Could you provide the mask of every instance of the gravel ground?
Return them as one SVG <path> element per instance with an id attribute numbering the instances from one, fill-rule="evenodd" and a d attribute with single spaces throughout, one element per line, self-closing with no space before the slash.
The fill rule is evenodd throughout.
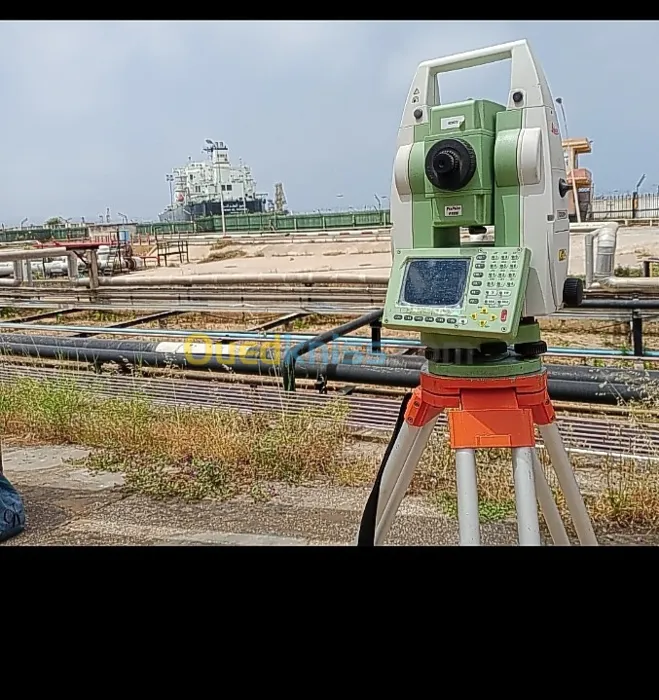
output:
<path id="1" fill-rule="evenodd" d="M 340 272 L 360 272 L 376 274 L 387 273 L 391 264 L 391 245 L 389 241 L 373 241 L 349 242 L 310 243 L 280 243 L 242 246 L 238 244 L 222 249 L 225 254 L 241 250 L 245 256 L 209 262 L 200 262 L 212 252 L 209 246 L 190 246 L 190 263 L 171 268 L 157 268 L 133 274 L 135 278 L 142 275 L 160 277 L 171 275 L 227 273 L 270 273 L 335 271 Z M 659 227 L 629 227 L 619 230 L 616 259 L 616 264 L 623 267 L 637 267 L 642 256 L 659 255 Z M 571 234 L 570 274 L 585 275 L 585 234 Z"/>

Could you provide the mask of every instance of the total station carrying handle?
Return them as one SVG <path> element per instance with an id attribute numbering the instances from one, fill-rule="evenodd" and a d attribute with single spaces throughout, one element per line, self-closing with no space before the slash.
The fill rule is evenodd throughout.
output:
<path id="1" fill-rule="evenodd" d="M 520 40 L 503 44 L 426 61 L 419 64 L 409 92 L 402 127 L 425 122 L 427 118 L 414 117 L 415 111 L 421 109 L 425 114 L 426 108 L 440 105 L 440 98 L 437 80 L 439 74 L 455 71 L 510 59 L 511 63 L 511 85 L 507 108 L 512 109 L 544 106 L 553 108 L 553 100 L 544 73 L 535 59 L 527 40 Z M 514 100 L 512 95 L 521 91 L 523 100 Z"/>

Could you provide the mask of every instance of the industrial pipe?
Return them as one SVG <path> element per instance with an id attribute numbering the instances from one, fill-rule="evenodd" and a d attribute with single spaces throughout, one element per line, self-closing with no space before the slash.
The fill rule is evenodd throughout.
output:
<path id="1" fill-rule="evenodd" d="M 602 278 L 593 282 L 591 289 L 601 289 L 609 291 L 642 292 L 655 291 L 659 291 L 659 277 L 652 277 L 648 278 L 640 277 L 635 278 L 631 277 L 619 277 L 614 276 L 606 278 Z"/>
<path id="2" fill-rule="evenodd" d="M 606 224 L 596 231 L 594 235 L 594 241 L 596 248 L 594 262 L 594 280 L 598 280 L 602 278 L 613 277 L 615 273 L 615 258 L 617 243 L 617 235 L 619 224 L 611 222 Z"/>
<path id="3" fill-rule="evenodd" d="M 274 364 L 279 364 L 275 357 L 277 349 L 273 341 L 260 344 L 255 340 L 253 346 L 243 347 L 240 353 L 232 346 L 214 344 L 209 347 L 201 342 L 157 342 L 121 341 L 87 338 L 78 338 L 9 333 L 0 335 L 0 349 L 7 346 L 71 348 L 108 350 L 115 353 L 156 354 L 168 357 L 168 361 L 178 358 L 191 358 L 190 367 L 201 367 L 204 357 L 216 359 L 223 366 L 247 357 L 247 365 L 252 366 L 257 356 L 261 359 L 273 359 Z M 369 366 L 382 366 L 418 369 L 426 362 L 422 356 L 414 356 L 352 351 L 346 352 L 338 348 L 326 349 L 326 342 L 317 342 L 318 336 L 295 347 L 311 346 L 302 353 L 315 352 L 322 357 L 321 362 Z M 545 364 L 549 377 L 560 380 L 645 384 L 649 382 L 659 382 L 659 370 L 638 370 L 555 364 Z M 323 333 L 323 340 L 328 336 L 337 337 L 345 325 Z M 361 321 L 362 326 L 369 324 L 369 319 L 378 316 L 376 311 L 352 322 Z"/>
<path id="4" fill-rule="evenodd" d="M 584 242 L 585 248 L 585 288 L 586 290 L 590 289 L 594 280 L 594 240 L 595 236 L 592 232 L 585 236 Z"/>
<path id="5" fill-rule="evenodd" d="M 336 339 L 380 320 L 384 311 L 378 310 L 365 315 L 336 328 L 326 331 L 287 350 L 281 363 L 281 372 L 285 391 L 295 391 L 295 365 L 298 358 L 316 348 L 326 345 Z"/>
<path id="6" fill-rule="evenodd" d="M 146 276 L 108 277 L 99 279 L 99 286 L 118 287 L 171 286 L 256 284 L 260 283 L 279 284 L 291 283 L 300 284 L 360 284 L 387 285 L 389 281 L 389 274 L 383 275 L 371 275 L 351 273 L 310 272 L 312 273 L 273 273 L 251 274 L 215 274 Z M 76 285 L 89 286 L 89 277 L 76 279 Z"/>
<path id="7" fill-rule="evenodd" d="M 52 257 L 63 257 L 67 255 L 67 251 L 61 247 L 52 247 L 54 248 L 30 249 L 25 249 L 0 251 L 0 262 L 12 262 L 16 260 L 37 260 Z"/>
<path id="8" fill-rule="evenodd" d="M 585 250 L 586 284 L 587 289 L 591 288 L 594 283 L 606 278 L 615 276 L 615 255 L 617 244 L 617 232 L 620 225 L 615 222 L 608 222 L 587 235 L 584 240 Z"/>
<path id="9" fill-rule="evenodd" d="M 91 348 L 26 345 L 8 343 L 0 345 L 0 350 L 8 354 L 73 361 L 81 361 L 95 364 L 111 362 L 128 363 L 138 366 L 155 367 L 168 367 L 173 365 L 193 369 L 200 369 L 190 364 L 183 355 L 154 352 L 133 352 Z M 340 363 L 317 364 L 300 360 L 295 365 L 295 376 L 304 379 L 315 379 L 321 376 L 328 380 L 356 384 L 367 384 L 406 388 L 415 388 L 419 381 L 419 369 L 414 369 L 386 366 L 369 366 Z M 621 401 L 641 400 L 647 396 L 643 386 L 631 387 L 624 384 L 604 384 L 594 381 L 577 381 L 562 379 L 554 379 L 550 377 L 548 381 L 549 394 L 552 400 L 616 405 Z M 271 362 L 255 359 L 249 361 L 237 359 L 229 366 L 213 357 L 205 366 L 208 370 L 241 374 L 276 376 L 278 367 Z"/>
<path id="10" fill-rule="evenodd" d="M 314 334 L 306 333 L 243 331 L 212 331 L 192 329 L 160 329 L 135 327 L 127 328 L 112 326 L 83 326 L 64 324 L 53 325 L 21 322 L 0 322 L 0 329 L 15 329 L 21 331 L 54 331 L 71 334 L 82 334 L 86 337 L 105 335 L 186 338 L 206 338 L 217 343 L 236 343 L 242 341 L 273 344 L 299 343 L 313 338 Z M 545 355 L 557 355 L 580 358 L 599 357 L 615 359 L 620 358 L 631 361 L 641 361 L 646 360 L 659 361 L 659 351 L 645 350 L 642 355 L 634 355 L 627 351 L 605 348 L 586 348 L 554 347 L 550 346 Z M 365 346 L 370 344 L 374 353 L 378 347 L 423 348 L 420 341 L 414 338 L 382 338 L 373 323 L 371 339 L 364 336 L 346 335 L 331 341 L 333 345 Z M 16 338 L 15 333 L 6 338 Z M 31 334 L 23 337 L 30 338 L 35 336 Z"/>
<path id="11" fill-rule="evenodd" d="M 609 222 L 594 233 L 586 237 L 586 288 L 594 290 L 598 289 L 614 291 L 620 290 L 627 291 L 638 291 L 659 290 L 659 278 L 632 278 L 615 276 L 615 255 L 619 225 L 615 222 Z M 592 253 L 595 246 L 595 254 Z"/>
<path id="12" fill-rule="evenodd" d="M 276 348 L 257 345 L 245 348 L 238 354 L 232 346 L 214 345 L 211 349 L 202 343 L 192 344 L 171 342 L 153 343 L 24 335 L 2 334 L 0 338 L 0 350 L 5 349 L 11 354 L 28 348 L 30 356 L 55 357 L 60 349 L 73 358 L 78 350 L 83 361 L 88 353 L 100 352 L 102 357 L 116 358 L 102 361 L 115 361 L 120 357 L 143 357 L 147 366 L 173 366 L 208 369 L 212 371 L 230 371 L 242 366 L 246 372 L 270 373 L 280 365 Z M 621 369 L 547 364 L 548 378 L 559 381 L 586 382 L 598 384 L 643 385 L 659 381 L 659 371 Z M 378 372 L 381 368 L 419 370 L 425 362 L 424 357 L 354 352 L 333 353 L 327 357 L 321 348 L 315 347 L 319 362 L 306 362 L 311 366 L 348 365 Z"/>
<path id="13" fill-rule="evenodd" d="M 13 279 L 0 279 L 0 286 L 9 287 L 16 287 L 23 286 L 25 280 L 29 285 L 32 285 L 32 273 L 30 261 L 35 260 L 40 260 L 51 257 L 67 257 L 67 269 L 71 277 L 71 270 L 76 270 L 74 277 L 77 276 L 78 259 L 75 252 L 66 250 L 60 247 L 53 248 L 31 249 L 25 249 L 0 251 L 0 263 L 5 262 L 14 262 Z M 26 275 L 23 274 L 23 265 L 26 261 Z"/>
<path id="14" fill-rule="evenodd" d="M 659 299 L 655 298 L 645 299 L 628 299 L 610 298 L 606 299 L 600 298 L 594 298 L 592 299 L 584 299 L 578 308 L 607 309 L 611 308 L 618 309 L 626 309 L 630 310 L 639 309 L 659 310 Z M 558 316 L 553 317 L 558 319 Z"/>

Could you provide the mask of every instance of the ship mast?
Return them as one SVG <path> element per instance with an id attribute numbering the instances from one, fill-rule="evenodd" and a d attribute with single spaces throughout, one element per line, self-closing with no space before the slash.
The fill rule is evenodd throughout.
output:
<path id="1" fill-rule="evenodd" d="M 210 139 L 206 139 L 207 146 L 202 151 L 208 152 L 213 166 L 213 179 L 216 195 L 219 188 L 221 211 L 222 232 L 224 236 L 226 233 L 225 210 L 221 168 L 221 157 L 220 152 L 226 152 L 227 149 L 224 143 L 214 142 Z"/>

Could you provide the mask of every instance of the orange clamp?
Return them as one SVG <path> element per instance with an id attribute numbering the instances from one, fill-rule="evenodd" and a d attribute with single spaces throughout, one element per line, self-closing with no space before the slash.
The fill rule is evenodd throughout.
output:
<path id="1" fill-rule="evenodd" d="M 443 377 L 422 373 L 419 387 L 415 389 L 406 411 L 405 420 L 412 426 L 421 427 L 445 410 L 447 412 L 451 449 L 458 449 L 534 447 L 535 443 L 535 425 L 547 425 L 555 420 L 555 413 L 548 394 L 546 371 L 540 373 L 509 378 L 496 378 L 474 379 Z"/>

